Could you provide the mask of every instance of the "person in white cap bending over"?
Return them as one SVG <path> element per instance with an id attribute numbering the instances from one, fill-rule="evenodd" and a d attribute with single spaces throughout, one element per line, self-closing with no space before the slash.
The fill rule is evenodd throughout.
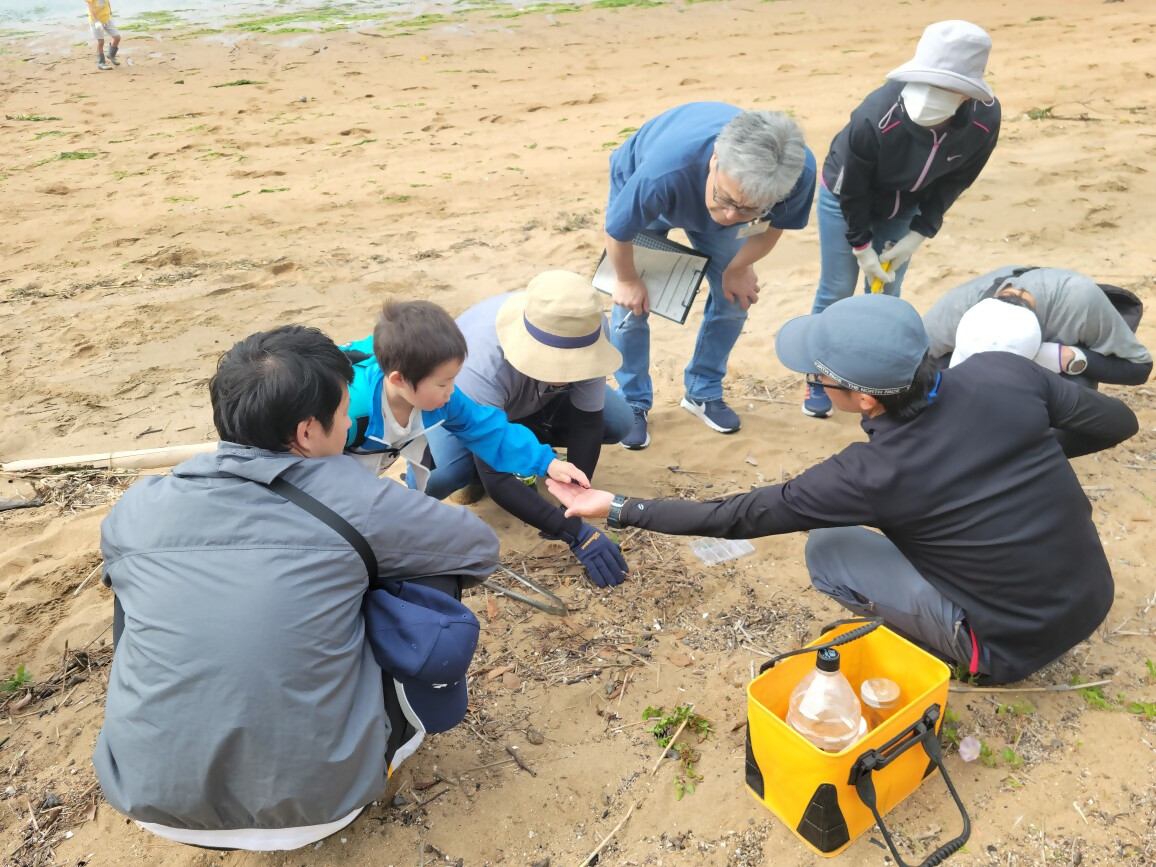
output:
<path id="1" fill-rule="evenodd" d="M 1139 385 L 1148 381 L 1154 363 L 1150 352 L 1134 335 L 1143 313 L 1143 302 L 1133 293 L 1116 285 L 1100 284 L 1083 274 L 1065 269 L 1007 266 L 980 276 L 946 292 L 924 316 L 933 358 L 958 364 L 961 356 L 983 350 L 984 340 L 999 340 L 1013 333 L 1023 334 L 1029 326 L 1021 313 L 1018 317 L 1011 309 L 1015 305 L 1033 312 L 1038 334 L 1034 351 L 1026 352 L 1031 343 L 1002 347 L 1030 358 L 1046 368 L 1093 389 L 1098 383 Z"/>
<path id="2" fill-rule="evenodd" d="M 952 20 L 929 25 L 919 42 L 913 59 L 887 74 L 888 82 L 868 95 L 852 113 L 848 124 L 835 136 L 823 167 L 817 209 L 822 272 L 811 312 L 817 313 L 854 292 L 859 273 L 863 274 L 865 292 L 878 280 L 884 293 L 898 295 L 911 257 L 922 242 L 938 233 L 947 210 L 981 173 L 998 141 L 1001 107 L 983 77 L 991 46 L 989 35 L 973 23 Z M 821 388 L 808 387 L 802 407 L 804 414 L 821 419 L 831 414 L 832 403 Z"/>
<path id="3" fill-rule="evenodd" d="M 868 441 L 854 443 L 785 483 L 708 501 L 644 499 L 547 481 L 572 516 L 606 517 L 611 528 L 633 526 L 664 533 L 742 539 L 807 530 L 806 564 L 813 586 L 856 614 L 882 618 L 888 626 L 970 672 L 1000 683 L 1022 679 L 1090 636 L 1108 613 L 1115 595 L 1112 574 L 1080 482 L 1050 430 L 1088 434 L 1088 449 L 1106 449 L 1137 433 L 1137 418 L 1123 402 L 1067 381 L 1012 353 L 984 352 L 953 369 L 938 371 L 928 354 L 929 340 L 918 312 L 904 300 L 884 295 L 861 295 L 838 301 L 821 313 L 789 320 L 777 334 L 776 353 L 783 364 L 829 392 L 836 408 L 861 415 Z"/>

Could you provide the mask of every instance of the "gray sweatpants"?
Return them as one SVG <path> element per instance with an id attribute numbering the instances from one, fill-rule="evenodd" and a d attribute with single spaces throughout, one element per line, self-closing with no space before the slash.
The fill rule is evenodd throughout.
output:
<path id="1" fill-rule="evenodd" d="M 961 663 L 967 669 L 972 659 L 972 643 L 964 612 L 925 580 L 886 536 L 862 527 L 822 528 L 810 531 L 805 551 L 807 567 L 814 587 L 857 615 L 867 617 L 882 617 L 888 627 L 946 660 Z M 990 672 L 989 658 L 981 644 L 979 656 L 979 673 Z"/>

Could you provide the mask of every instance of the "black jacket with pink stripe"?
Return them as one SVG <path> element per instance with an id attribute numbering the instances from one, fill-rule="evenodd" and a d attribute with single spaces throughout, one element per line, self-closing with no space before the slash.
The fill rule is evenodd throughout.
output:
<path id="1" fill-rule="evenodd" d="M 848 226 L 847 239 L 854 248 L 872 241 L 871 221 L 895 216 L 914 205 L 920 210 L 910 225 L 911 229 L 931 238 L 939 231 L 945 214 L 957 197 L 976 180 L 997 144 L 1002 109 L 996 98 L 989 104 L 967 98 L 941 132 L 919 126 L 909 118 L 899 97 L 904 83 L 889 82 L 868 95 L 852 113 L 849 123 L 834 137 L 822 171 L 823 185 L 839 199 L 842 212 Z"/>

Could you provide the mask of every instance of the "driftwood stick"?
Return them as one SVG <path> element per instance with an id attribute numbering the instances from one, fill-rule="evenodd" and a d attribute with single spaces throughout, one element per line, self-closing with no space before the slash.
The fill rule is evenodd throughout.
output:
<path id="1" fill-rule="evenodd" d="M 73 592 L 73 597 L 77 596 L 87 583 L 97 572 L 103 564 L 102 560 L 92 569 Z"/>
<path id="2" fill-rule="evenodd" d="M 27 499 L 18 499 L 0 499 L 0 512 L 4 511 L 27 508 L 33 508 L 43 506 L 45 501 L 41 498 Z"/>
<path id="3" fill-rule="evenodd" d="M 953 683 L 949 683 L 949 691 L 959 693 L 1028 693 L 1073 691 L 1107 685 L 1112 681 L 1108 679 L 1088 683 L 1074 684 L 1058 684 L 1036 687 L 979 687 Z"/>
<path id="4" fill-rule="evenodd" d="M 649 775 L 653 776 L 662 762 L 667 756 L 667 754 L 673 746 L 689 721 L 691 714 L 688 710 L 687 715 L 667 744 L 662 750 Z M 688 706 L 693 710 L 693 703 Z"/>
<path id="5" fill-rule="evenodd" d="M 528 766 L 524 760 L 518 752 L 516 747 L 511 745 L 506 745 L 505 748 L 506 752 L 513 758 L 520 768 L 530 774 L 532 777 L 536 777 L 536 772 Z"/>
<path id="6" fill-rule="evenodd" d="M 596 849 L 587 856 L 578 867 L 588 867 L 619 830 L 623 827 L 635 808 L 636 804 L 632 804 L 622 819 L 601 842 Z"/>
<path id="7" fill-rule="evenodd" d="M 0 465 L 0 470 L 8 473 L 62 466 L 91 467 L 113 469 L 143 469 L 171 467 L 199 453 L 215 451 L 217 447 L 216 441 L 198 444 L 163 447 L 159 448 L 56 457 L 13 461 Z"/>

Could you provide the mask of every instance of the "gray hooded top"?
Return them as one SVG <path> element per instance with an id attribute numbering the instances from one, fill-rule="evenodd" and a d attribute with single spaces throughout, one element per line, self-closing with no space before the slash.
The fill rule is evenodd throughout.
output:
<path id="1" fill-rule="evenodd" d="M 365 641 L 361 606 L 368 579 L 362 560 L 341 536 L 310 514 L 259 484 L 282 475 L 341 515 L 363 534 L 377 555 L 380 576 L 394 579 L 453 574 L 481 580 L 495 568 L 499 551 L 496 534 L 468 510 L 448 506 L 393 482 L 378 480 L 345 455 L 312 460 L 223 442 L 215 453 L 199 455 L 175 468 L 170 476 L 144 478 L 129 489 L 101 524 L 104 580 L 115 592 L 126 617 L 110 673 L 105 719 L 92 760 L 106 798 L 113 807 L 136 820 L 180 828 L 212 830 L 295 828 L 334 821 L 381 796 L 386 776 L 384 757 L 388 732 L 380 672 Z"/>

